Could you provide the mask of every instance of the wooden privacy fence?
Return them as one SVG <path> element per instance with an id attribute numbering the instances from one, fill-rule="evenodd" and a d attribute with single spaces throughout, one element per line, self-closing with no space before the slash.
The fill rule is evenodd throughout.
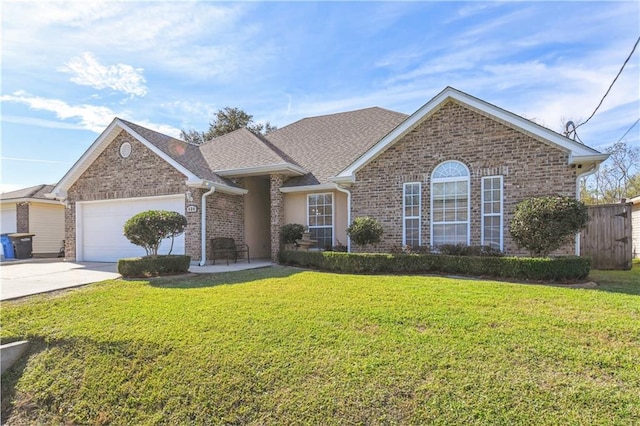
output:
<path id="1" fill-rule="evenodd" d="M 581 231 L 580 250 L 581 256 L 588 256 L 592 258 L 592 269 L 632 269 L 632 243 L 631 204 L 608 204 L 588 207 L 590 219 L 585 230 Z"/>

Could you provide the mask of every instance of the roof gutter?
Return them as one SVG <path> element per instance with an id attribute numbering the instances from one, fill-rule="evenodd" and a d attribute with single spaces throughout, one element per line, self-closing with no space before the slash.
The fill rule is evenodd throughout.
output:
<path id="1" fill-rule="evenodd" d="M 189 180 L 185 183 L 188 187 L 205 189 L 216 188 L 219 192 L 226 193 L 234 195 L 246 195 L 249 191 L 245 189 L 216 183 L 206 180 Z"/>
<path id="2" fill-rule="evenodd" d="M 606 153 L 602 154 L 586 155 L 571 155 L 569 159 L 569 164 L 575 164 L 587 162 L 595 162 L 597 163 L 605 161 L 609 158 L 610 154 Z"/>
<path id="3" fill-rule="evenodd" d="M 210 190 L 202 195 L 201 202 L 201 258 L 199 266 L 205 266 L 206 262 L 206 200 L 208 196 L 214 193 L 216 189 L 213 185 Z"/>
<path id="4" fill-rule="evenodd" d="M 281 163 L 272 165 L 241 168 L 237 169 L 217 170 L 214 171 L 217 175 L 225 177 L 234 177 L 253 176 L 276 173 L 282 173 L 288 176 L 301 176 L 307 174 L 308 172 L 299 166 L 289 163 Z"/>
<path id="5" fill-rule="evenodd" d="M 13 199 L 4 199 L 0 200 L 0 204 L 15 203 L 39 203 L 43 204 L 62 205 L 64 204 L 62 200 L 50 199 L 28 198 L 17 198 Z"/>
<path id="6" fill-rule="evenodd" d="M 347 194 L 347 226 L 348 228 L 351 224 L 351 192 L 345 188 L 341 187 L 340 185 L 336 183 L 335 185 L 335 189 L 346 194 Z M 351 241 L 350 237 L 347 232 L 347 250 L 350 254 L 351 250 Z"/>
<path id="7" fill-rule="evenodd" d="M 283 193 L 307 192 L 319 191 L 323 191 L 335 189 L 335 184 L 319 184 L 317 185 L 306 185 L 302 186 L 282 187 L 278 190 Z"/>

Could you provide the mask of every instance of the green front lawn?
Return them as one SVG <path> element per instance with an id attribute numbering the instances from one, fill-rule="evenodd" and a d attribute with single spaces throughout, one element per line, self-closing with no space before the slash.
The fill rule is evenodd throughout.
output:
<path id="1" fill-rule="evenodd" d="M 32 340 L 30 355 L 2 379 L 3 418 L 25 423 L 112 424 L 550 424 L 638 424 L 640 420 L 640 267 L 621 273 L 597 272 L 592 275 L 601 285 L 595 290 L 435 277 L 405 276 L 352 276 L 304 271 L 292 268 L 274 268 L 219 275 L 142 281 L 109 281 L 53 296 L 41 296 L 2 304 L 1 335 L 4 342 L 21 339 Z"/>

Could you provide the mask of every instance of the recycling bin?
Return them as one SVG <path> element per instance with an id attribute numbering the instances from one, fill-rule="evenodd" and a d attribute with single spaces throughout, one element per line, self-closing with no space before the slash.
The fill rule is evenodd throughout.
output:
<path id="1" fill-rule="evenodd" d="M 0 243 L 2 246 L 2 250 L 4 259 L 15 259 L 14 251 L 13 249 L 13 245 L 10 238 L 9 238 L 8 234 L 0 234 Z"/>
<path id="2" fill-rule="evenodd" d="M 16 259 L 28 259 L 32 257 L 32 239 L 35 234 L 21 233 L 16 233 L 12 234 L 9 234 L 9 238 L 10 238 L 13 245 L 14 253 Z"/>

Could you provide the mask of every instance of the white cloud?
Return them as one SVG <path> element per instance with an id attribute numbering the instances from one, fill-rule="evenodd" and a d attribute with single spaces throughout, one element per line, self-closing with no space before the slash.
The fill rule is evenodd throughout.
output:
<path id="1" fill-rule="evenodd" d="M 2 114 L 1 120 L 4 122 L 18 124 L 22 124 L 39 127 L 56 129 L 79 130 L 84 130 L 83 127 L 76 124 L 38 118 L 33 117 L 10 115 L 6 114 Z"/>
<path id="2" fill-rule="evenodd" d="M 0 96 L 0 101 L 5 102 L 14 102 L 24 104 L 35 110 L 42 110 L 52 112 L 60 119 L 65 120 L 74 118 L 79 119 L 81 127 L 99 133 L 112 121 L 115 115 L 113 111 L 107 107 L 90 105 L 85 104 L 72 106 L 61 100 L 45 98 L 31 95 L 23 91 L 17 91 L 10 95 L 4 95 Z"/>
<path id="3" fill-rule="evenodd" d="M 54 164 L 73 164 L 72 162 L 60 161 L 52 160 L 48 160 L 29 158 L 9 157 L 1 156 L 0 160 L 7 161 L 31 162 L 35 163 Z"/>
<path id="4" fill-rule="evenodd" d="M 141 126 L 145 127 L 175 138 L 179 138 L 181 130 L 172 126 L 163 124 L 159 124 L 151 122 L 145 120 L 139 121 L 141 120 L 130 120 Z M 124 118 L 129 120 L 129 118 L 125 117 Z"/>
<path id="5" fill-rule="evenodd" d="M 10 95 L 4 95 L 0 96 L 0 102 L 12 102 L 24 104 L 35 110 L 39 110 L 53 112 L 59 119 L 63 120 L 76 119 L 80 128 L 92 131 L 96 133 L 101 133 L 111 122 L 118 114 L 109 108 L 102 106 L 97 106 L 85 104 L 79 105 L 71 105 L 59 99 L 50 99 L 37 96 L 31 95 L 23 91 L 17 91 Z M 170 125 L 158 124 L 147 121 L 136 121 L 136 123 L 174 137 L 179 136 L 180 130 Z M 129 120 L 134 121 L 127 112 L 122 112 L 118 116 Z M 45 120 L 44 127 L 51 127 L 49 120 Z M 31 124 L 38 125 L 39 121 L 35 121 Z"/>
<path id="6" fill-rule="evenodd" d="M 71 81 L 79 85 L 89 86 L 99 90 L 106 89 L 110 89 L 124 93 L 133 96 L 145 96 L 147 92 L 143 70 L 126 64 L 119 64 L 106 66 L 99 63 L 98 59 L 91 52 L 85 52 L 80 56 L 72 58 L 66 65 L 58 70 L 73 74 Z"/>

